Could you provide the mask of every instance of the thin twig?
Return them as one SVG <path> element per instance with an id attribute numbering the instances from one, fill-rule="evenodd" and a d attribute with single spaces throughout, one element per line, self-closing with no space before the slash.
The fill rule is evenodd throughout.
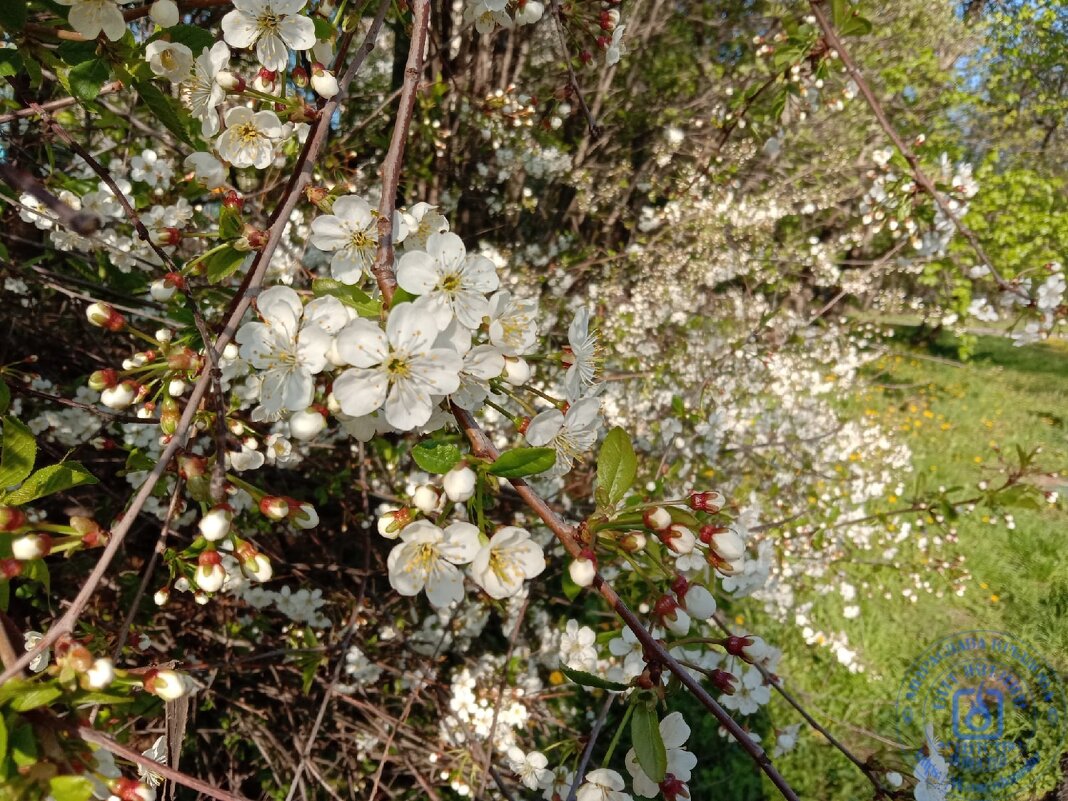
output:
<path id="1" fill-rule="evenodd" d="M 609 693 L 593 725 L 586 745 L 578 763 L 572 783 L 567 796 L 567 801 L 575 801 L 577 791 L 582 782 L 595 745 L 605 722 L 609 711 L 617 696 L 615 693 Z"/>
<path id="2" fill-rule="evenodd" d="M 81 102 L 75 97 L 66 97 L 39 104 L 40 107 L 48 111 L 60 110 Z M 5 124 L 24 117 L 37 116 L 37 111 L 32 108 L 24 108 L 0 115 L 0 124 Z M 124 85 L 121 81 L 116 80 L 103 85 L 98 92 L 98 96 L 110 94 L 121 90 Z"/>
<path id="3" fill-rule="evenodd" d="M 201 780 L 172 768 L 123 745 L 89 726 L 78 726 L 75 731 L 81 739 L 102 747 L 116 755 L 135 763 L 178 784 L 185 786 L 202 794 L 220 801 L 251 801 L 244 796 L 219 789 Z"/>
<path id="4" fill-rule="evenodd" d="M 825 13 L 821 0 L 810 0 L 809 4 L 829 47 L 837 52 L 848 73 L 865 99 L 883 130 L 907 162 L 918 185 L 929 195 L 967 241 L 1001 289 L 1029 299 L 1029 295 L 1018 286 L 1007 280 L 999 273 L 974 232 L 962 221 L 920 166 L 917 158 L 891 123 L 880 103 Z"/>
<path id="5" fill-rule="evenodd" d="M 429 28 L 430 0 L 413 0 L 413 29 L 404 74 L 404 80 L 395 124 L 390 144 L 382 169 L 383 189 L 379 208 L 378 231 L 378 246 L 372 272 L 382 292 L 385 303 L 390 304 L 397 285 L 393 267 L 393 218 L 405 147 L 411 124 L 419 80 L 423 70 L 423 59 Z"/>
<path id="6" fill-rule="evenodd" d="M 602 131 L 589 108 L 578 82 L 572 63 L 572 58 L 566 38 L 565 27 L 562 20 L 562 12 L 559 5 L 559 0 L 551 0 L 551 8 L 553 21 L 564 57 L 571 87 L 579 102 L 586 119 L 591 138 L 596 141 L 600 136 Z"/>

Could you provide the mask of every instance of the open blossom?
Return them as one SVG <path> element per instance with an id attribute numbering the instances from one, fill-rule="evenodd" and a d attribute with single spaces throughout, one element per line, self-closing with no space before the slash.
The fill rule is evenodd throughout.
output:
<path id="1" fill-rule="evenodd" d="M 518 747 L 513 746 L 508 749 L 507 756 L 511 768 L 519 777 L 521 782 L 529 789 L 533 790 L 543 786 L 552 779 L 552 772 L 547 769 L 548 760 L 544 754 L 538 751 L 532 751 L 526 754 Z"/>
<path id="2" fill-rule="evenodd" d="M 408 232 L 403 242 L 405 250 L 426 250 L 427 239 L 433 234 L 441 234 L 449 231 L 449 224 L 447 219 L 438 211 L 436 206 L 423 202 L 418 202 L 408 209 L 402 216 L 404 225 Z"/>
<path id="3" fill-rule="evenodd" d="M 193 54 L 189 47 L 180 43 L 157 40 L 147 44 L 145 54 L 151 70 L 155 75 L 163 77 L 177 84 L 187 78 L 193 64 Z"/>
<path id="4" fill-rule="evenodd" d="M 210 49 L 206 47 L 195 60 L 190 74 L 181 87 L 182 96 L 193 116 L 201 122 L 201 132 L 204 137 L 216 136 L 220 128 L 219 116 L 216 109 L 226 96 L 226 90 L 216 81 L 216 76 L 228 67 L 231 52 L 224 42 L 217 42 Z"/>
<path id="5" fill-rule="evenodd" d="M 503 290 L 495 293 L 490 299 L 488 315 L 490 319 L 489 335 L 491 343 L 506 356 L 515 357 L 528 353 L 536 344 L 538 304 L 534 299 L 513 298 L 509 292 Z"/>
<path id="6" fill-rule="evenodd" d="M 173 176 L 173 168 L 167 159 L 161 159 L 154 150 L 147 149 L 138 155 L 133 156 L 130 163 L 131 167 L 130 176 L 133 180 L 141 181 L 152 187 L 168 184 Z"/>
<path id="7" fill-rule="evenodd" d="M 142 755 L 158 763 L 165 765 L 168 763 L 168 752 L 167 739 L 166 735 L 161 735 L 154 742 L 150 748 L 142 752 Z M 138 765 L 138 774 L 140 779 L 149 787 L 155 787 L 162 783 L 163 777 L 147 768 L 142 765 Z"/>
<path id="8" fill-rule="evenodd" d="M 236 167 L 254 167 L 264 169 L 273 162 L 274 142 L 283 136 L 282 124 L 274 112 L 267 110 L 255 112 L 245 106 L 238 106 L 229 110 L 226 115 L 226 129 L 217 139 L 216 148 L 219 155 Z"/>
<path id="9" fill-rule="evenodd" d="M 561 639 L 559 649 L 561 662 L 571 669 L 591 672 L 596 669 L 597 659 L 597 652 L 595 647 L 596 637 L 592 629 L 586 626 L 580 626 L 577 620 L 571 619 L 567 623 Z"/>
<path id="10" fill-rule="evenodd" d="M 688 781 L 697 762 L 697 757 L 685 749 L 685 744 L 692 732 L 680 712 L 672 712 L 660 721 L 659 728 L 666 751 L 667 763 L 666 773 L 671 774 L 683 782 Z M 642 769 L 638 761 L 635 750 L 631 748 L 626 755 L 625 764 L 632 777 L 634 790 L 637 795 L 647 798 L 654 798 L 659 795 L 660 789 L 657 783 L 652 781 Z"/>
<path id="11" fill-rule="evenodd" d="M 312 48 L 316 44 L 314 24 L 311 19 L 299 13 L 306 4 L 306 0 L 234 0 L 235 8 L 223 17 L 221 24 L 225 41 L 232 47 L 241 48 L 255 47 L 257 59 L 267 70 L 278 71 L 286 69 L 289 62 L 289 49 L 303 51 Z"/>
<path id="12" fill-rule="evenodd" d="M 468 255 L 461 238 L 450 232 L 441 234 L 431 234 L 427 240 L 426 251 L 411 251 L 402 255 L 397 268 L 397 282 L 403 289 L 419 296 L 415 305 L 436 320 L 440 328 L 445 328 L 454 318 L 469 329 L 477 329 L 490 308 L 486 294 L 497 289 L 499 281 L 494 264 L 488 258 L 478 255 Z"/>
<path id="13" fill-rule="evenodd" d="M 526 0 L 526 2 L 520 2 L 515 13 L 515 22 L 517 26 L 533 24 L 539 21 L 544 14 L 544 4 L 538 0 Z"/>
<path id="14" fill-rule="evenodd" d="M 591 771 L 586 774 L 584 782 L 578 789 L 575 796 L 576 801 L 632 801 L 630 794 L 624 792 L 625 784 L 621 775 L 616 771 L 602 768 Z"/>
<path id="15" fill-rule="evenodd" d="M 481 34 L 491 34 L 497 24 L 509 29 L 513 27 L 513 22 L 507 11 L 507 0 L 469 0 L 464 10 L 464 17 L 466 21 L 475 23 L 476 30 Z"/>
<path id="16" fill-rule="evenodd" d="M 765 684 L 763 676 L 757 667 L 753 666 L 748 669 L 741 678 L 733 695 L 725 695 L 720 698 L 720 702 L 724 707 L 734 710 L 743 715 L 748 715 L 756 713 L 760 707 L 770 702 L 770 688 Z"/>
<path id="17" fill-rule="evenodd" d="M 626 25 L 619 25 L 614 29 L 612 38 L 606 49 L 605 54 L 606 66 L 612 66 L 617 64 L 626 52 L 626 48 L 623 42 L 623 36 Z"/>
<path id="18" fill-rule="evenodd" d="M 566 414 L 555 408 L 539 413 L 530 421 L 525 436 L 530 444 L 537 447 L 551 447 L 557 452 L 556 462 L 549 472 L 553 475 L 563 475 L 570 471 L 576 458 L 589 450 L 595 444 L 600 426 L 600 399 L 593 397 L 580 400 L 570 406 Z"/>
<path id="19" fill-rule="evenodd" d="M 387 562 L 390 583 L 401 595 L 414 596 L 425 589 L 429 602 L 436 607 L 445 607 L 463 598 L 463 573 L 455 566 L 470 562 L 479 550 L 478 527 L 461 521 L 442 529 L 426 520 L 417 520 L 405 527 L 400 534 L 401 543 L 391 550 Z"/>
<path id="20" fill-rule="evenodd" d="M 88 39 L 94 39 L 102 32 L 110 41 L 116 41 L 122 38 L 126 31 L 126 22 L 115 0 L 56 0 L 60 5 L 69 6 L 68 22 L 75 31 Z"/>
<path id="21" fill-rule="evenodd" d="M 580 397 L 586 388 L 594 384 L 596 373 L 596 361 L 598 354 L 598 344 L 597 335 L 589 331 L 590 311 L 585 307 L 578 310 L 568 330 L 569 352 L 566 359 L 570 362 L 565 375 L 564 384 L 568 400 L 573 401 Z"/>
<path id="22" fill-rule="evenodd" d="M 453 349 L 433 347 L 438 330 L 421 310 L 408 303 L 392 309 L 384 331 L 371 321 L 355 319 L 338 334 L 336 349 L 345 361 L 355 366 L 339 374 L 333 385 L 333 394 L 345 414 L 360 418 L 383 407 L 386 421 L 399 430 L 408 431 L 429 421 L 435 400 L 458 389 L 462 359 Z"/>
<path id="23" fill-rule="evenodd" d="M 365 271 L 369 270 L 374 261 L 378 249 L 377 215 L 366 200 L 356 195 L 345 195 L 334 200 L 331 214 L 321 215 L 312 221 L 310 243 L 323 251 L 332 252 L 331 265 L 331 276 L 345 285 L 353 285 L 360 281 Z"/>
<path id="24" fill-rule="evenodd" d="M 210 153 L 206 152 L 195 152 L 188 155 L 182 164 L 186 170 L 193 170 L 197 180 L 203 182 L 208 189 L 216 189 L 226 184 L 228 176 L 226 166 Z"/>
<path id="25" fill-rule="evenodd" d="M 297 293 L 286 286 L 276 286 L 261 292 L 256 304 L 263 322 L 245 323 L 234 338 L 241 345 L 240 356 L 262 372 L 260 402 L 265 412 L 272 414 L 284 409 L 293 411 L 304 410 L 310 405 L 314 395 L 314 376 L 327 366 L 327 353 L 334 340 L 320 321 L 309 318 Z M 347 316 L 333 321 L 343 326 Z M 335 310 L 335 316 L 345 314 Z"/>
<path id="26" fill-rule="evenodd" d="M 530 539 L 530 534 L 527 530 L 512 526 L 507 526 L 498 530 L 480 550 L 473 560 L 470 569 L 472 577 L 492 598 L 499 599 L 513 596 L 521 590 L 524 580 L 536 577 L 544 571 L 546 564 L 541 547 Z"/>

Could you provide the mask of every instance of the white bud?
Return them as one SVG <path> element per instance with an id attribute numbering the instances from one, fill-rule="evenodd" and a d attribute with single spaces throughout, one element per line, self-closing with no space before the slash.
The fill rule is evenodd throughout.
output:
<path id="1" fill-rule="evenodd" d="M 237 89 L 241 83 L 241 79 L 236 76 L 229 70 L 222 70 L 216 73 L 215 79 L 216 83 L 222 88 L 227 91 L 232 91 Z"/>
<path id="2" fill-rule="evenodd" d="M 177 398 L 182 396 L 187 388 L 187 384 L 180 379 L 172 379 L 168 385 L 168 394 L 173 398 Z"/>
<path id="3" fill-rule="evenodd" d="M 474 496 L 477 477 L 473 470 L 465 465 L 452 468 L 443 478 L 443 487 L 446 494 L 451 501 L 459 503 L 464 502 Z"/>
<path id="4" fill-rule="evenodd" d="M 145 689 L 150 692 L 165 700 L 175 700 L 189 693 L 193 688 L 191 680 L 184 675 L 172 670 L 164 669 L 149 675 L 145 682 Z"/>
<path id="5" fill-rule="evenodd" d="M 704 585 L 694 584 L 689 587 L 684 597 L 683 602 L 688 613 L 693 617 L 700 620 L 707 620 L 713 616 L 717 609 L 717 604 L 711 593 Z"/>
<path id="6" fill-rule="evenodd" d="M 766 660 L 771 654 L 771 648 L 763 639 L 757 636 L 747 635 L 746 639 L 751 640 L 751 644 L 747 645 L 742 648 L 742 653 L 747 660 L 754 663 Z"/>
<path id="7" fill-rule="evenodd" d="M 133 402 L 137 393 L 130 382 L 123 382 L 115 386 L 104 389 L 101 393 L 101 403 L 109 408 L 116 410 L 120 410 L 128 408 Z"/>
<path id="8" fill-rule="evenodd" d="M 158 279 L 150 284 L 150 295 L 152 299 L 158 302 L 166 302 L 170 300 L 177 290 L 177 287 L 167 282 L 163 279 Z"/>
<path id="9" fill-rule="evenodd" d="M 304 441 L 312 439 L 326 427 L 326 419 L 320 412 L 312 408 L 306 410 L 294 412 L 289 419 L 290 433 L 296 439 Z"/>
<path id="10" fill-rule="evenodd" d="M 198 565 L 194 578 L 196 585 L 205 592 L 210 593 L 217 592 L 222 586 L 226 578 L 226 573 L 221 564 L 212 564 L 210 565 Z"/>
<path id="11" fill-rule="evenodd" d="M 164 587 L 154 593 L 153 599 L 156 605 L 162 607 L 169 601 L 170 592 L 168 587 Z"/>
<path id="12" fill-rule="evenodd" d="M 744 555 L 745 547 L 743 540 L 732 530 L 727 530 L 712 535 L 711 548 L 720 559 L 729 562 L 739 561 Z"/>
<path id="13" fill-rule="evenodd" d="M 173 338 L 173 331 L 167 328 L 159 328 L 154 335 L 155 339 L 161 344 L 167 344 L 171 342 Z"/>
<path id="14" fill-rule="evenodd" d="M 111 684 L 115 677 L 115 673 L 114 666 L 111 660 L 107 658 L 99 658 L 94 661 L 92 667 L 86 672 L 86 680 L 89 688 L 95 690 L 102 690 L 106 688 Z"/>
<path id="15" fill-rule="evenodd" d="M 579 557 L 570 563 L 568 569 L 571 580 L 577 585 L 581 587 L 586 587 L 592 584 L 596 575 L 596 566 L 592 560 L 584 557 Z"/>
<path id="16" fill-rule="evenodd" d="M 687 612 L 681 608 L 676 608 L 673 615 L 664 617 L 663 620 L 667 628 L 675 634 L 679 636 L 685 636 L 689 631 L 691 623 L 691 619 Z"/>
<path id="17" fill-rule="evenodd" d="M 506 357 L 505 364 L 504 378 L 506 382 L 513 386 L 522 386 L 528 381 L 531 375 L 531 370 L 527 361 L 521 358 L 514 358 Z"/>
<path id="18" fill-rule="evenodd" d="M 327 70 L 315 70 L 310 79 L 310 84 L 313 90 L 324 99 L 329 99 L 335 96 L 339 90 L 339 86 L 338 81 L 334 74 Z"/>
<path id="19" fill-rule="evenodd" d="M 179 23 L 179 10 L 174 0 L 156 0 L 151 6 L 149 12 L 150 19 L 158 25 L 164 28 L 171 27 Z"/>
<path id="20" fill-rule="evenodd" d="M 688 528 L 679 524 L 673 524 L 664 536 L 664 541 L 668 548 L 679 555 L 683 555 L 691 553 L 694 549 L 696 543 L 696 539 L 692 531 Z"/>
<path id="21" fill-rule="evenodd" d="M 900 788 L 903 783 L 903 778 L 899 772 L 888 772 L 885 777 L 887 784 L 894 789 Z"/>
<path id="22" fill-rule="evenodd" d="M 210 542 L 221 540 L 229 534 L 233 515 L 232 511 L 226 505 L 220 505 L 210 510 L 200 521 L 198 525 L 201 535 Z"/>
<path id="23" fill-rule="evenodd" d="M 11 544 L 12 555 L 16 560 L 23 561 L 28 561 L 41 558 L 46 555 L 44 543 L 41 537 L 36 534 L 28 534 L 15 539 Z"/>
<path id="24" fill-rule="evenodd" d="M 672 519 L 668 511 L 662 507 L 657 507 L 645 513 L 645 522 L 653 529 L 657 531 L 663 531 L 669 528 L 672 524 Z"/>
<path id="25" fill-rule="evenodd" d="M 87 307 L 85 312 L 87 320 L 94 326 L 104 326 L 112 316 L 113 312 L 112 308 L 106 304 L 97 302 L 91 304 Z"/>
<path id="26" fill-rule="evenodd" d="M 262 583 L 271 579 L 273 575 L 273 567 L 268 557 L 261 553 L 257 553 L 254 557 L 244 562 L 243 566 L 248 575 L 255 580 Z"/>
<path id="27" fill-rule="evenodd" d="M 309 503 L 303 501 L 295 511 L 291 511 L 291 520 L 299 529 L 308 530 L 314 528 L 319 524 L 320 520 L 315 507 Z"/>
<path id="28" fill-rule="evenodd" d="M 432 514 L 436 509 L 440 500 L 440 496 L 438 490 L 434 487 L 430 485 L 420 485 L 412 495 L 412 503 L 422 512 L 426 515 Z"/>

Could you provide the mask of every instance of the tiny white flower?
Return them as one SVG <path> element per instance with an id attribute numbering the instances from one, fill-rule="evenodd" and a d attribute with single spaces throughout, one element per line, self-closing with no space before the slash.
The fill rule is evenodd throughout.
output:
<path id="1" fill-rule="evenodd" d="M 205 48 L 193 63 L 192 71 L 181 87 L 181 92 L 184 102 L 188 105 L 193 116 L 201 122 L 201 132 L 204 137 L 216 136 L 220 128 L 219 116 L 216 109 L 226 96 L 226 90 L 217 82 L 216 77 L 227 68 L 231 54 L 225 43 L 220 41 L 215 43 L 211 48 Z"/>
<path id="2" fill-rule="evenodd" d="M 584 782 L 578 789 L 575 796 L 576 801 L 632 801 L 631 795 L 625 792 L 625 784 L 621 775 L 616 771 L 602 768 L 591 771 L 586 774 Z"/>
<path id="3" fill-rule="evenodd" d="M 537 302 L 531 299 L 513 298 L 509 292 L 503 290 L 495 293 L 490 299 L 489 310 L 490 325 L 489 330 L 490 342 L 507 357 L 517 357 L 529 352 L 536 342 L 538 306 Z"/>
<path id="4" fill-rule="evenodd" d="M 580 626 L 577 620 L 571 619 L 567 623 L 559 645 L 560 660 L 563 664 L 572 669 L 590 672 L 596 669 L 597 653 L 595 646 L 596 637 L 592 629 L 586 626 Z"/>
<path id="5" fill-rule="evenodd" d="M 534 790 L 542 786 L 552 778 L 552 772 L 547 767 L 548 761 L 546 756 L 540 752 L 536 751 L 525 753 L 519 747 L 513 746 L 508 749 L 507 755 L 510 767 L 519 777 L 521 782 L 529 789 Z"/>
<path id="6" fill-rule="evenodd" d="M 162 735 L 157 738 L 149 749 L 145 750 L 142 754 L 152 760 L 163 765 L 168 764 L 168 754 L 167 739 L 166 735 Z M 163 780 L 162 776 L 146 768 L 142 765 L 138 765 L 138 777 L 149 787 L 155 787 L 161 784 Z"/>
<path id="7" fill-rule="evenodd" d="M 468 329 L 477 329 L 490 310 L 486 294 L 497 289 L 499 282 L 494 263 L 482 255 L 468 255 L 460 237 L 450 232 L 439 234 L 432 234 L 427 238 L 426 251 L 411 251 L 404 254 L 398 262 L 397 283 L 406 291 L 419 296 L 414 305 L 436 320 L 439 328 L 444 329 L 454 317 Z"/>
<path id="8" fill-rule="evenodd" d="M 545 446 L 553 448 L 557 454 L 556 462 L 549 472 L 552 475 L 563 475 L 570 471 L 576 459 L 594 446 L 601 423 L 599 398 L 593 397 L 580 400 L 570 406 L 566 415 L 557 409 L 552 409 L 539 413 L 530 421 L 525 436 L 530 444 L 537 447 Z"/>
<path id="9" fill-rule="evenodd" d="M 155 75 L 166 78 L 174 83 L 178 83 L 186 79 L 191 71 L 194 59 L 190 48 L 181 43 L 156 40 L 146 45 L 146 56 L 151 70 Z"/>
<path id="10" fill-rule="evenodd" d="M 95 39 L 102 31 L 109 41 L 116 41 L 122 38 L 127 29 L 125 20 L 115 0 L 56 0 L 60 5 L 69 6 L 68 22 L 75 31 L 90 40 Z"/>
<path id="11" fill-rule="evenodd" d="M 527 530 L 512 526 L 506 526 L 496 531 L 487 544 L 483 545 L 473 560 L 470 569 L 472 577 L 492 598 L 499 599 L 515 596 L 522 588 L 524 580 L 534 578 L 544 571 L 546 564 L 542 549 L 536 542 L 532 541 Z"/>
<path id="12" fill-rule="evenodd" d="M 168 184 L 173 174 L 173 168 L 168 160 L 160 158 L 156 152 L 150 149 L 146 149 L 141 153 L 132 157 L 130 164 L 131 165 L 130 176 L 134 181 L 141 181 L 153 187 Z"/>
<path id="13" fill-rule="evenodd" d="M 461 522 L 453 523 L 444 530 L 425 520 L 417 520 L 405 527 L 400 534 L 401 543 L 392 549 L 387 560 L 390 584 L 402 595 L 414 596 L 425 589 L 428 599 L 432 605 L 438 608 L 446 607 L 463 598 L 463 575 L 456 565 L 465 564 L 473 559 L 479 548 L 478 528 L 470 524 Z"/>
<path id="14" fill-rule="evenodd" d="M 453 349 L 432 347 L 439 331 L 426 314 L 408 302 L 390 311 L 385 331 L 366 319 L 355 319 L 338 334 L 336 350 L 353 368 L 344 371 L 334 381 L 333 392 L 344 413 L 358 418 L 382 408 L 387 422 L 399 430 L 406 431 L 423 425 L 430 419 L 435 400 L 458 389 L 462 360 Z"/>
<path id="15" fill-rule="evenodd" d="M 286 69 L 289 62 L 289 49 L 300 51 L 308 50 L 316 44 L 314 23 L 310 18 L 299 13 L 306 4 L 306 0 L 234 0 L 235 8 L 224 16 L 221 23 L 224 39 L 231 47 L 244 48 L 255 46 L 257 59 L 267 70 L 278 71 Z"/>
<path id="16" fill-rule="evenodd" d="M 407 234 L 403 241 L 405 250 L 426 250 L 427 239 L 433 234 L 441 234 L 449 231 L 449 224 L 447 219 L 438 211 L 436 206 L 424 202 L 420 202 L 415 204 L 403 214 L 404 221 Z"/>
<path id="17" fill-rule="evenodd" d="M 237 106 L 228 111 L 225 118 L 226 129 L 216 140 L 216 150 L 222 158 L 237 167 L 254 167 L 265 170 L 274 160 L 274 143 L 283 136 L 282 123 L 273 111 L 267 110 L 256 112 L 244 106 Z"/>
<path id="18" fill-rule="evenodd" d="M 207 152 L 194 152 L 185 158 L 183 165 L 185 169 L 194 171 L 196 179 L 204 184 L 207 189 L 214 189 L 224 186 L 227 181 L 227 168 L 221 161 L 212 154 Z"/>
<path id="19" fill-rule="evenodd" d="M 333 253 L 331 260 L 331 276 L 342 283 L 352 285 L 358 283 L 374 262 L 378 247 L 377 214 L 366 200 L 356 195 L 345 195 L 334 200 L 331 214 L 321 215 L 312 221 L 310 241 L 312 245 L 324 251 Z"/>
<path id="20" fill-rule="evenodd" d="M 618 63 L 623 55 L 627 52 L 623 40 L 623 35 L 626 25 L 619 25 L 614 29 L 612 38 L 605 52 L 606 66 L 612 66 Z"/>

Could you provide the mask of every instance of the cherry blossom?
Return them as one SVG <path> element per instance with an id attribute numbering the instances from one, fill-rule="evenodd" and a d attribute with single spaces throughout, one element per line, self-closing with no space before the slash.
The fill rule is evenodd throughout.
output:
<path id="1" fill-rule="evenodd" d="M 360 281 L 365 271 L 369 270 L 374 261 L 378 248 L 377 215 L 366 200 L 356 195 L 345 195 L 334 200 L 331 214 L 321 215 L 312 221 L 310 242 L 322 251 L 333 252 L 330 265 L 332 277 L 347 285 L 354 285 Z"/>
<path id="2" fill-rule="evenodd" d="M 515 298 L 507 291 L 502 290 L 491 296 L 488 315 L 490 320 L 489 333 L 491 343 L 506 356 L 516 357 L 528 353 L 536 343 L 538 306 L 537 302 L 531 299 Z"/>
<path id="3" fill-rule="evenodd" d="M 473 560 L 470 569 L 472 577 L 492 598 L 499 599 L 515 595 L 522 589 L 524 581 L 540 575 L 547 565 L 540 546 L 532 540 L 527 530 L 513 526 L 507 526 L 498 530 L 480 550 Z"/>
<path id="4" fill-rule="evenodd" d="M 429 421 L 435 400 L 457 390 L 462 360 L 453 349 L 433 347 L 438 331 L 424 313 L 410 304 L 401 304 L 389 314 L 385 331 L 364 318 L 354 320 L 338 334 L 336 347 L 338 354 L 354 367 L 341 373 L 334 381 L 333 393 L 343 412 L 354 417 L 361 417 L 382 408 L 387 422 L 399 430 L 410 430 Z"/>
<path id="5" fill-rule="evenodd" d="M 186 45 L 180 43 L 157 40 L 146 45 L 146 55 L 150 68 L 155 75 L 166 78 L 175 83 L 179 83 L 187 77 L 193 65 L 193 53 Z"/>
<path id="6" fill-rule="evenodd" d="M 387 560 L 390 584 L 402 595 L 414 596 L 425 589 L 429 602 L 436 607 L 445 607 L 463 598 L 463 573 L 455 566 L 469 563 L 479 550 L 478 528 L 470 524 L 457 521 L 443 530 L 426 520 L 417 520 L 405 527 L 400 534 L 401 543 L 392 549 Z"/>
<path id="7" fill-rule="evenodd" d="M 95 39 L 102 31 L 108 40 L 115 41 L 121 39 L 127 30 L 125 20 L 115 0 L 56 0 L 60 5 L 69 6 L 68 21 L 75 31 L 90 40 Z"/>
<path id="8" fill-rule="evenodd" d="M 282 285 L 263 291 L 256 302 L 262 321 L 245 323 L 238 331 L 234 340 L 241 345 L 240 356 L 261 372 L 260 404 L 266 413 L 273 414 L 283 410 L 305 410 L 310 404 L 314 394 L 314 376 L 327 366 L 326 356 L 333 339 L 320 323 L 305 317 L 303 304 L 295 291 Z"/>
<path id="9" fill-rule="evenodd" d="M 299 51 L 308 50 L 315 45 L 315 27 L 311 19 L 298 13 L 305 7 L 306 0 L 234 0 L 235 9 L 224 16 L 221 23 L 224 39 L 230 46 L 243 49 L 255 46 L 257 59 L 267 70 L 278 71 L 286 69 L 289 62 L 289 49 Z"/>
<path id="10" fill-rule="evenodd" d="M 589 397 L 578 401 L 571 405 L 566 414 L 555 408 L 541 412 L 530 421 L 525 434 L 527 441 L 538 448 L 544 446 L 553 448 L 557 454 L 556 462 L 550 471 L 551 475 L 563 475 L 570 471 L 576 459 L 590 449 L 596 441 L 601 424 L 599 398 Z"/>
<path id="11" fill-rule="evenodd" d="M 597 335 L 589 331 L 590 311 L 586 308 L 581 308 L 576 313 L 568 330 L 569 352 L 566 359 L 570 362 L 564 380 L 565 390 L 570 401 L 574 401 L 582 395 L 586 388 L 594 384 L 596 372 L 596 359 L 598 355 L 598 342 Z"/>
<path id="12" fill-rule="evenodd" d="M 499 281 L 494 264 L 488 258 L 478 255 L 468 255 L 461 239 L 452 232 L 441 234 L 432 234 L 427 238 L 426 251 L 411 251 L 404 254 L 399 261 L 397 269 L 397 282 L 405 290 L 419 296 L 414 305 L 429 314 L 443 330 L 454 317 L 468 329 L 477 329 L 490 308 L 485 294 L 497 289 Z"/>
<path id="13" fill-rule="evenodd" d="M 254 167 L 264 169 L 269 166 L 273 159 L 275 141 L 283 136 L 282 125 L 275 112 L 267 110 L 256 112 L 246 106 L 237 106 L 228 111 L 225 118 L 226 130 L 217 138 L 216 147 L 219 156 L 237 167 Z"/>
<path id="14" fill-rule="evenodd" d="M 226 90 L 217 82 L 216 77 L 227 68 L 230 57 L 230 51 L 224 42 L 217 42 L 210 48 L 205 48 L 193 63 L 192 71 L 181 87 L 181 93 L 193 116 L 201 122 L 201 134 L 205 137 L 215 136 L 220 128 L 219 116 L 216 109 L 226 96 Z"/>
<path id="15" fill-rule="evenodd" d="M 601 768 L 588 772 L 584 781 L 575 794 L 576 801 L 632 801 L 631 795 L 625 792 L 625 783 L 619 773 L 613 770 Z"/>
<path id="16" fill-rule="evenodd" d="M 690 735 L 691 731 L 681 713 L 676 711 L 665 716 L 659 723 L 659 730 L 666 750 L 667 764 L 666 772 L 684 782 L 689 780 L 693 769 L 697 763 L 697 757 L 685 749 L 685 744 Z M 656 798 L 660 793 L 659 785 L 651 780 L 639 764 L 635 750 L 632 748 L 626 753 L 625 764 L 632 777 L 633 788 L 636 795 L 648 798 Z"/>

